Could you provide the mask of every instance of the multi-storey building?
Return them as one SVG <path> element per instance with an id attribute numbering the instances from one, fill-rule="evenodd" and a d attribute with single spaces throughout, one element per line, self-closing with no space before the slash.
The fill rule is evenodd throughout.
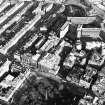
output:
<path id="1" fill-rule="evenodd" d="M 58 70 L 59 70 L 59 66 L 58 65 L 60 61 L 60 56 L 58 55 L 56 55 L 48 53 L 38 62 L 38 65 L 39 71 L 52 73 L 55 74 L 57 74 Z"/>

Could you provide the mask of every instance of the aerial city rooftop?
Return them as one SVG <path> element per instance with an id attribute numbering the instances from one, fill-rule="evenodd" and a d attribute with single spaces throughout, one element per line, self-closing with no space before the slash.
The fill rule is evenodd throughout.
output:
<path id="1" fill-rule="evenodd" d="M 105 4 L 104 0 L 60 0 L 16 0 L 17 1 L 11 0 L 1 0 L 0 9 L 0 98 L 1 102 L 5 102 L 6 104 L 10 104 L 13 97 L 17 90 L 25 86 L 24 82 L 28 80 L 31 75 L 38 75 L 46 77 L 58 82 L 59 83 L 65 84 L 69 86 L 72 93 L 74 92 L 77 95 L 83 97 L 79 100 L 78 105 L 104 105 L 105 103 Z M 78 104 L 69 104 L 72 105 L 76 105 Z"/>

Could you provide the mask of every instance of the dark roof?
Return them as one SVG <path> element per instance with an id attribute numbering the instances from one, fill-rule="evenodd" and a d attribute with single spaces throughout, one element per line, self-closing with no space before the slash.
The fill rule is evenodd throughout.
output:
<path id="1" fill-rule="evenodd" d="M 104 43 L 105 41 L 105 33 L 102 29 L 100 32 L 100 35 L 99 35 Z"/>

